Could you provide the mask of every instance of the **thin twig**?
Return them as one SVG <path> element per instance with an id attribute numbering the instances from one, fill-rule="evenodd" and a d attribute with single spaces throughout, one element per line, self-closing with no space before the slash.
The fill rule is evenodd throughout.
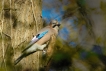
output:
<path id="1" fill-rule="evenodd" d="M 2 32 L 1 32 L 2 38 L 2 52 L 3 56 L 2 54 L 3 58 L 3 62 L 5 62 L 4 55 L 4 41 L 3 37 Z M 4 19 L 4 15 L 3 16 L 2 23 L 2 27 L 1 31 L 3 30 L 3 25 Z M 4 7 L 4 0 L 2 2 L 2 10 Z M 2 12 L 4 13 L 4 11 Z"/>
<path id="2" fill-rule="evenodd" d="M 6 70 L 7 71 L 7 69 L 5 59 L 5 54 L 4 50 L 5 52 L 4 45 L 4 39 L 2 34 L 4 21 L 4 14 L 3 16 L 4 12 L 4 9 L 3 11 L 4 5 L 4 0 L 2 2 L 2 8 L 1 17 L 3 15 L 2 19 L 3 18 L 1 21 L 1 25 L 2 23 L 1 29 L 2 41 L 2 55 L 3 53 L 2 57 L 3 55 L 3 60 Z"/>
<path id="3" fill-rule="evenodd" d="M 21 42 L 21 43 L 16 46 L 18 46 L 25 42 L 27 39 Z"/>
<path id="4" fill-rule="evenodd" d="M 36 25 L 36 26 L 37 30 L 36 28 L 37 32 L 38 32 L 37 20 L 36 19 L 34 11 L 33 1 L 31 0 L 31 3 L 33 4 L 31 4 L 34 17 Z M 38 63 L 37 67 L 38 65 L 38 71 L 39 69 L 39 55 L 40 53 L 38 51 Z"/>
<path id="5" fill-rule="evenodd" d="M 11 39 L 11 36 L 3 32 L 1 33 L 3 34 Z"/>
<path id="6" fill-rule="evenodd" d="M 35 20 L 36 26 L 37 30 L 36 28 L 37 32 L 38 32 L 37 20 L 36 19 L 34 11 L 33 1 L 31 0 L 32 5 L 31 3 L 33 14 Z"/>

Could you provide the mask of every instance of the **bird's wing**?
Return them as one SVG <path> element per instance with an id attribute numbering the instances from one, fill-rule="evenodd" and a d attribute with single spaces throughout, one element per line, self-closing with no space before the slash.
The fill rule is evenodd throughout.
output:
<path id="1" fill-rule="evenodd" d="M 30 42 L 22 52 L 23 52 L 35 43 L 47 34 L 49 30 L 45 29 L 45 30 L 42 31 L 44 32 L 39 32 Z"/>

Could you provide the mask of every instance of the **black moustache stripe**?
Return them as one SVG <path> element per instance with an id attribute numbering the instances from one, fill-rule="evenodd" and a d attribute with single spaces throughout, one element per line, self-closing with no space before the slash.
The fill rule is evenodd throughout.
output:
<path id="1" fill-rule="evenodd" d="M 53 28 L 56 26 L 58 25 L 54 25 Z"/>
<path id="2" fill-rule="evenodd" d="M 53 28 L 56 26 L 60 26 L 60 24 L 56 24 L 58 25 L 54 25 Z"/>
<path id="3" fill-rule="evenodd" d="M 60 26 L 60 24 L 56 25 L 59 26 Z"/>

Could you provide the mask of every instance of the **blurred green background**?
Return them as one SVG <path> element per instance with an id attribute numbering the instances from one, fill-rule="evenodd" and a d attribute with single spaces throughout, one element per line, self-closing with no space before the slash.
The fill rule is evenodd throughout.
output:
<path id="1" fill-rule="evenodd" d="M 50 65 L 51 70 L 50 71 L 88 71 L 106 71 L 106 33 L 106 1 L 104 0 L 43 0 L 43 6 L 42 15 L 45 22 L 48 22 L 53 19 L 57 19 L 61 24 L 60 30 L 59 32 L 58 39 L 55 46 L 56 48 L 56 50 L 51 60 Z"/>

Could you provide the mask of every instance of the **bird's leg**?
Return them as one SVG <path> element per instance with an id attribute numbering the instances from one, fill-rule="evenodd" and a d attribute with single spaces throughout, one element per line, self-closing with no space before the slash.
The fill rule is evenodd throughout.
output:
<path id="1" fill-rule="evenodd" d="M 44 48 L 42 52 L 43 56 L 45 56 L 47 52 L 47 48 L 48 50 L 47 46 L 46 48 Z"/>
<path id="2" fill-rule="evenodd" d="M 42 54 L 45 55 L 47 53 L 48 45 L 50 41 L 46 42 L 47 45 L 45 49 L 44 47 Z"/>

